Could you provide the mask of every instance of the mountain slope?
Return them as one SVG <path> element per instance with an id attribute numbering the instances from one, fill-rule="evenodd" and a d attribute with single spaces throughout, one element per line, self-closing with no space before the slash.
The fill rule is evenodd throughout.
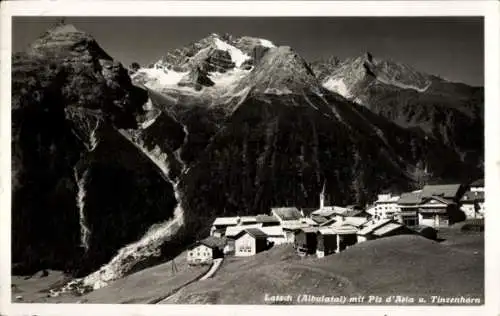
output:
<path id="1" fill-rule="evenodd" d="M 365 106 L 372 111 L 385 117 L 401 126 L 419 129 L 430 137 L 435 139 L 454 149 L 463 161 L 480 166 L 484 163 L 484 90 L 480 87 L 471 87 L 464 84 L 449 82 L 435 76 L 422 73 L 409 66 L 392 61 L 388 61 L 376 58 L 368 53 L 363 56 L 342 61 L 334 60 L 313 63 L 313 67 L 322 81 L 323 87 Z"/>
<path id="2" fill-rule="evenodd" d="M 300 258 L 290 245 L 280 245 L 249 258 L 234 257 L 226 259 L 222 267 L 213 278 L 186 286 L 162 303 L 169 304 L 276 304 L 280 305 L 311 304 L 316 302 L 297 301 L 297 297 L 305 294 L 328 297 L 345 295 L 349 298 L 365 296 L 364 302 L 355 301 L 350 304 L 368 304 L 368 296 L 393 297 L 393 302 L 377 302 L 381 305 L 410 305 L 417 302 L 396 302 L 395 296 L 423 297 L 431 302 L 431 296 L 454 297 L 460 296 L 484 299 L 484 275 L 482 270 L 477 268 L 485 258 L 479 249 L 483 246 L 481 241 L 471 249 L 464 250 L 430 241 L 419 236 L 401 235 L 357 244 L 342 252 L 321 258 Z M 275 295 L 291 295 L 293 299 L 289 302 L 265 301 L 266 293 L 268 297 Z M 341 305 L 341 303 L 328 301 L 315 304 L 328 304 Z M 462 273 L 462 277 L 455 276 Z"/>
<path id="3" fill-rule="evenodd" d="M 119 247 L 137 239 L 153 224 L 169 218 L 176 204 L 172 184 L 165 180 L 157 165 L 120 133 L 120 129 L 139 129 L 136 119 L 144 116 L 143 104 L 148 100 L 147 91 L 134 86 L 121 64 L 111 59 L 90 36 L 67 25 L 57 27 L 47 32 L 25 52 L 14 56 L 12 71 L 12 153 L 13 187 L 12 228 L 14 273 L 25 273 L 47 267 L 70 270 L 80 275 L 92 271 L 111 258 Z M 182 128 L 177 124 L 178 142 L 158 146 L 175 148 L 183 142 Z M 166 118 L 157 118 L 157 124 Z"/>

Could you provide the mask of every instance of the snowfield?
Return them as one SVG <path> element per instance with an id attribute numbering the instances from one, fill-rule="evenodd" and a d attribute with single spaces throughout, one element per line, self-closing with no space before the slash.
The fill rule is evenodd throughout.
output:
<path id="1" fill-rule="evenodd" d="M 272 42 L 266 39 L 260 39 L 260 44 L 265 47 L 273 48 L 276 47 Z"/>
<path id="2" fill-rule="evenodd" d="M 339 94 L 345 98 L 348 99 L 352 97 L 351 93 L 342 79 L 340 79 L 333 77 L 328 78 L 323 84 L 323 87 L 331 91 Z"/>
<path id="3" fill-rule="evenodd" d="M 239 49 L 215 37 L 214 41 L 217 48 L 221 50 L 228 51 L 231 56 L 232 61 L 235 63 L 236 67 L 241 67 L 241 65 L 247 60 L 251 57 L 244 53 Z"/>

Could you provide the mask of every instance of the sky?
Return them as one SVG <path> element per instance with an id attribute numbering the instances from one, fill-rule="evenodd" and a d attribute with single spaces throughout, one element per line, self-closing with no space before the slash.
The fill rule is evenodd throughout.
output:
<path id="1" fill-rule="evenodd" d="M 484 25 L 482 17 L 271 17 L 67 17 L 64 22 L 73 24 L 77 28 L 91 34 L 109 55 L 127 65 L 135 61 L 142 65 L 147 65 L 158 60 L 169 51 L 205 37 L 212 33 L 229 33 L 236 36 L 248 35 L 268 39 L 278 45 L 290 46 L 308 61 L 334 56 L 342 58 L 361 56 L 367 50 L 376 58 L 389 59 L 411 65 L 419 71 L 440 76 L 448 80 L 479 86 L 484 85 Z M 14 17 L 13 22 L 12 51 L 21 51 L 60 19 L 53 17 Z"/>

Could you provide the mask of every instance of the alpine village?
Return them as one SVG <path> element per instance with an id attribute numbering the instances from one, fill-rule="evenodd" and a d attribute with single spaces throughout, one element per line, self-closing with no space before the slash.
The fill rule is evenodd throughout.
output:
<path id="1" fill-rule="evenodd" d="M 389 193 L 379 194 L 378 199 L 368 206 L 351 205 L 343 206 L 332 205 L 323 190 L 320 197 L 320 204 L 318 209 L 290 207 L 273 207 L 268 214 L 258 214 L 254 216 L 219 217 L 212 224 L 211 235 L 191 245 L 187 254 L 187 259 L 190 264 L 212 264 L 213 260 L 226 256 L 251 256 L 277 245 L 287 243 L 293 244 L 298 256 L 316 256 L 320 258 L 343 251 L 353 245 L 369 240 L 405 234 L 417 234 L 430 239 L 436 239 L 438 230 L 469 219 L 473 229 L 484 229 L 484 180 L 480 179 L 469 184 L 454 184 L 426 185 L 422 189 L 397 195 Z"/>

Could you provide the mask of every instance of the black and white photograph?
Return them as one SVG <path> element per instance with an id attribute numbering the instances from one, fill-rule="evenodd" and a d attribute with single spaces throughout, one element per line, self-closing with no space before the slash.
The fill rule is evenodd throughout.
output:
<path id="1" fill-rule="evenodd" d="M 144 304 L 219 305 L 452 306 L 479 307 L 485 305 L 485 218 L 497 210 L 486 202 L 485 115 L 485 17 L 477 15 L 407 16 L 300 16 L 294 16 L 135 16 L 17 15 L 11 16 L 10 91 L 8 110 L 10 117 L 9 161 L 10 203 L 10 276 L 1 280 L 10 286 L 10 304 Z"/>

